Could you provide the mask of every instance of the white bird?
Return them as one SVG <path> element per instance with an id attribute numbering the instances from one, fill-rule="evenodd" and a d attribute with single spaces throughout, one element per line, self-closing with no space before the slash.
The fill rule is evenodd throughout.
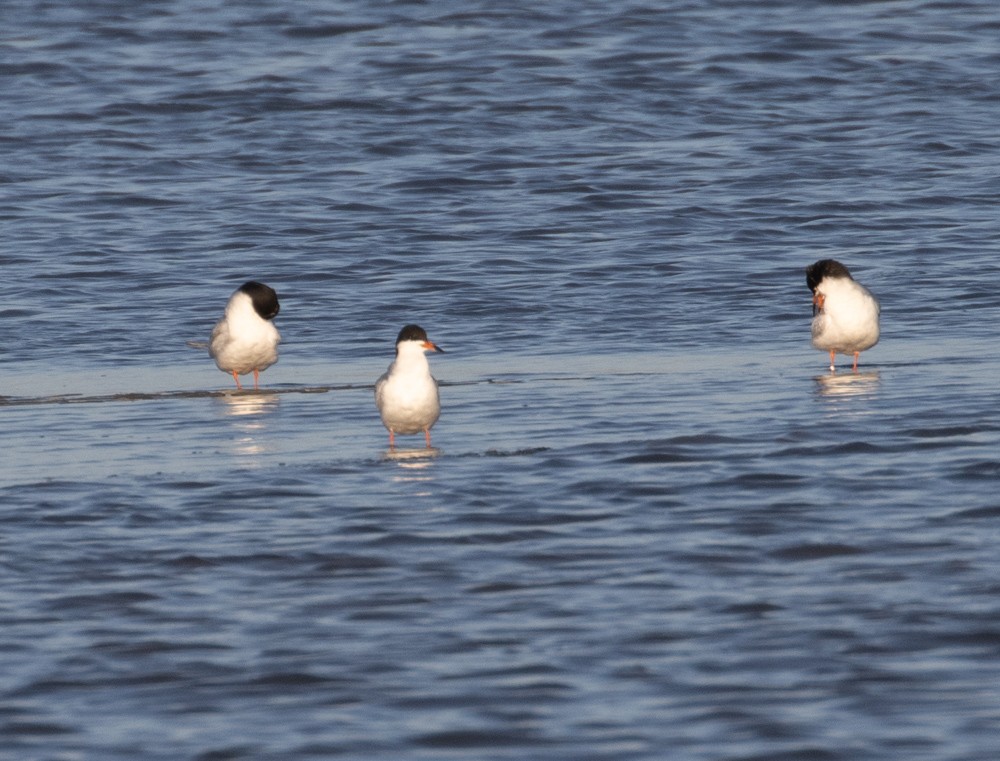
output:
<path id="1" fill-rule="evenodd" d="M 854 280 L 845 265 L 831 259 L 823 259 L 806 268 L 806 282 L 813 294 L 812 345 L 819 350 L 830 351 L 830 371 L 835 371 L 834 362 L 836 353 L 854 356 L 853 370 L 857 371 L 860 352 L 871 348 L 878 342 L 880 332 L 879 325 L 880 305 L 874 295 L 866 288 Z"/>
<path id="2" fill-rule="evenodd" d="M 232 374 L 238 389 L 242 388 L 238 376 L 253 373 L 255 390 L 259 388 L 259 373 L 276 362 L 278 358 L 277 346 L 280 341 L 280 334 L 271 321 L 279 313 L 280 307 L 275 291 L 267 285 L 254 281 L 248 281 L 233 293 L 226 306 L 223 318 L 214 327 L 209 344 L 209 353 L 221 371 Z"/>
<path id="3" fill-rule="evenodd" d="M 431 375 L 426 351 L 444 352 L 441 348 L 429 341 L 426 332 L 420 327 L 413 324 L 404 326 L 397 337 L 395 349 L 396 354 L 386 373 L 377 380 L 375 387 L 375 399 L 383 424 L 389 432 L 390 449 L 395 447 L 395 434 L 415 434 L 422 431 L 425 435 L 427 447 L 431 447 L 430 429 L 440 416 L 440 405 L 437 381 Z"/>

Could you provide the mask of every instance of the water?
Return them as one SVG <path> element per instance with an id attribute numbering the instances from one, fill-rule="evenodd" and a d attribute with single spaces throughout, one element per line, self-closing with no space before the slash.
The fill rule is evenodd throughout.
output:
<path id="1" fill-rule="evenodd" d="M 0 757 L 15 759 L 782 759 L 993 759 L 1000 744 L 1000 502 L 997 215 L 999 27 L 993 3 L 453 3 L 176 3 L 7 3 L 0 14 L 2 75 L 0 433 Z M 414 436 L 391 456 L 371 396 L 400 326 L 415 320 L 449 353 L 431 358 L 445 407 L 429 453 Z M 809 347 L 810 299 L 803 268 L 823 256 L 843 260 L 883 302 L 883 337 L 854 374 Z M 263 374 L 263 393 L 237 393 L 201 349 L 229 293 L 249 277 L 271 283 L 281 295 L 282 360 Z"/>

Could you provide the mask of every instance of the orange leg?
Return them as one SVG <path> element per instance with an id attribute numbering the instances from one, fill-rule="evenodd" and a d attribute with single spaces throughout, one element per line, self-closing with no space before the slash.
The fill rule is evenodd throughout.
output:
<path id="1" fill-rule="evenodd" d="M 835 354 L 836 354 L 835 350 L 830 350 L 830 370 L 833 371 L 835 370 Z"/>
<path id="2" fill-rule="evenodd" d="M 860 353 L 859 351 L 855 351 L 854 356 L 853 371 L 857 372 Z"/>
<path id="3" fill-rule="evenodd" d="M 428 428 L 423 432 L 425 432 L 425 436 L 426 444 L 427 448 L 431 448 L 431 438 L 429 428 Z"/>
<path id="4" fill-rule="evenodd" d="M 254 389 L 259 391 L 259 370 L 255 368 L 253 371 L 254 381 Z"/>
<path id="5" fill-rule="evenodd" d="M 395 448 L 394 439 L 394 433 L 390 428 L 389 433 L 389 443 L 390 449 L 394 449 Z"/>
<path id="6" fill-rule="evenodd" d="M 238 390 L 241 390 L 242 388 L 237 372 L 235 370 L 231 372 L 233 376 Z"/>

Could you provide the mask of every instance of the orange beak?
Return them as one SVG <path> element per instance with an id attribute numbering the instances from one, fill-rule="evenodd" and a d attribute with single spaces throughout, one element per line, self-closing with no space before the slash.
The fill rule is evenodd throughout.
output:
<path id="1" fill-rule="evenodd" d="M 820 291 L 816 291 L 812 300 L 813 306 L 813 314 L 814 316 L 821 312 L 823 308 L 825 301 L 825 296 Z"/>
<path id="2" fill-rule="evenodd" d="M 443 353 L 445 351 L 432 342 L 428 340 L 423 343 L 422 345 L 425 350 L 429 350 Z"/>

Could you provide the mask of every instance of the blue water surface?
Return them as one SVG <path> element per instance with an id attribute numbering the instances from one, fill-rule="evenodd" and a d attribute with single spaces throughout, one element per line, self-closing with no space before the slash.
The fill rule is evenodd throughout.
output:
<path id="1" fill-rule="evenodd" d="M 20 761 L 230 759 L 690 759 L 694 761 L 994 761 L 1000 742 L 1000 361 L 998 357 L 1000 158 L 1000 18 L 992 2 L 452 2 L 10 2 L 0 10 L 0 528 L 0 757 Z M 390 453 L 371 395 L 401 325 L 418 322 L 448 353 L 431 358 L 444 406 L 429 452 L 418 435 Z M 854 373 L 811 348 L 805 266 L 827 256 L 843 261 L 882 301 L 882 337 Z M 281 361 L 262 375 L 262 393 L 236 393 L 203 346 L 231 291 L 248 278 L 270 283 L 280 295 Z"/>

